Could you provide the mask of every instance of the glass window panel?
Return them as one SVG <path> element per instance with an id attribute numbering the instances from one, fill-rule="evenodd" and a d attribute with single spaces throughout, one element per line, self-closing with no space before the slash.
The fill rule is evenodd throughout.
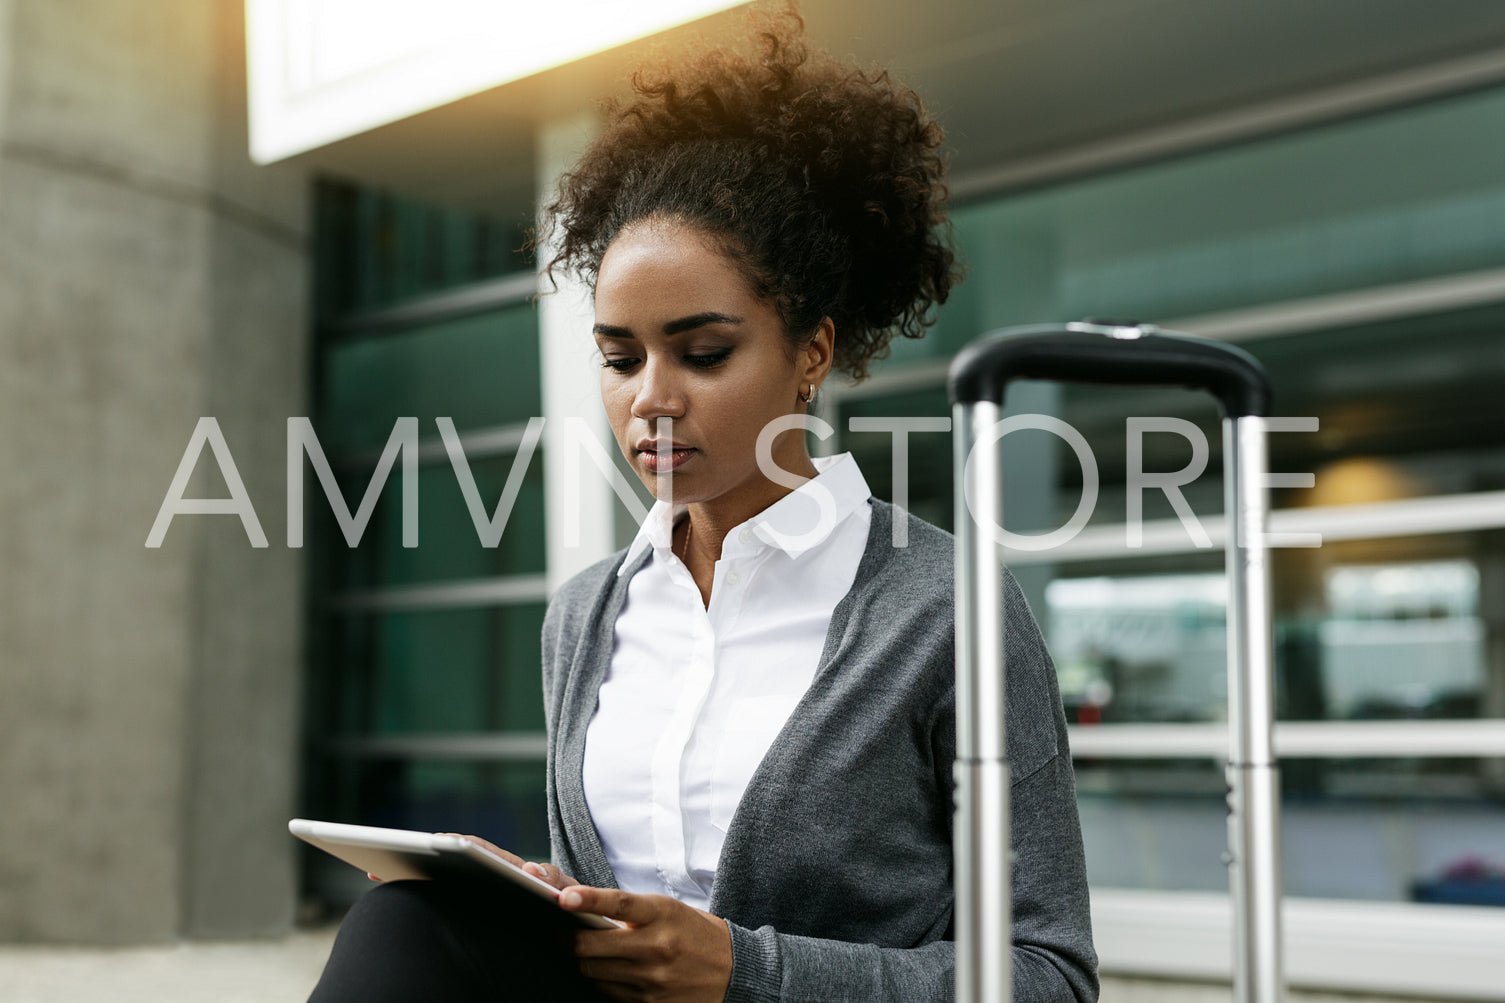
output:
<path id="1" fill-rule="evenodd" d="M 1099 387 L 1067 387 L 1058 413 L 1089 440 L 1101 484 L 1089 525 L 1122 523 L 1127 509 L 1125 485 L 1126 421 L 1130 415 L 1166 415 L 1195 421 L 1209 446 L 1206 472 L 1180 489 L 1195 513 L 1216 515 L 1221 512 L 1221 428 L 1212 399 L 1182 391 L 1131 392 Z M 1041 532 L 1066 523 L 1081 497 L 1083 470 L 1074 453 L 1049 431 L 1021 428 L 1000 440 L 1007 508 L 1012 491 L 1048 492 L 1048 505 L 1056 509 L 1057 521 L 1049 527 L 1024 527 L 1005 517 L 1006 526 L 1016 532 Z M 893 433 L 848 431 L 850 418 L 950 417 L 950 408 L 943 385 L 841 402 L 839 407 L 840 449 L 852 451 L 875 494 L 887 500 L 894 498 Z M 953 519 L 953 462 L 950 436 L 936 433 L 912 433 L 909 438 L 908 507 L 920 517 L 949 530 Z M 1152 473 L 1175 473 L 1192 461 L 1192 444 L 1180 433 L 1145 433 L 1143 470 Z M 1141 509 L 1145 519 L 1175 518 L 1176 512 L 1166 492 L 1156 489 L 1143 491 Z M 1054 484 L 1040 484 L 1035 460 L 1042 448 L 1057 455 L 1054 465 L 1060 476 Z"/>
<path id="2" fill-rule="evenodd" d="M 1258 340 L 1247 345 L 1270 372 L 1279 414 L 1319 418 L 1317 433 L 1275 433 L 1270 436 L 1271 470 L 1315 475 L 1313 489 L 1276 489 L 1271 500 L 1276 508 L 1382 502 L 1446 494 L 1505 489 L 1505 445 L 1497 431 L 1505 426 L 1505 353 L 1498 349 L 1505 308 L 1489 307 L 1392 322 Z M 1131 417 L 1166 417 L 1190 422 L 1206 447 L 1207 462 L 1200 476 L 1175 488 L 1199 518 L 1222 513 L 1222 429 L 1215 403 L 1206 395 L 1178 389 L 1132 389 L 1064 384 L 1053 412 L 1088 440 L 1101 485 L 1089 524 L 1112 525 L 1127 521 L 1130 498 L 1127 485 L 1128 422 Z M 1066 524 L 1082 496 L 1083 470 L 1074 453 L 1044 431 L 1020 431 L 1003 438 L 1004 474 L 1019 481 L 1009 490 L 1046 494 L 1027 505 L 1055 513 L 1050 528 Z M 841 447 L 854 449 L 877 494 L 891 497 L 890 435 L 846 431 L 849 417 L 949 414 L 943 387 L 937 386 L 840 403 Z M 910 495 L 920 513 L 945 527 L 951 523 L 950 455 L 922 435 L 911 441 Z M 1178 432 L 1152 431 L 1142 434 L 1144 473 L 1175 474 L 1193 461 L 1193 444 Z M 1178 518 L 1168 493 L 1149 486 L 1138 494 L 1145 520 Z M 1029 444 L 1039 454 L 1042 446 L 1055 475 L 1041 483 L 1039 462 L 1011 465 L 1011 452 Z"/>
<path id="3" fill-rule="evenodd" d="M 1490 590 L 1497 589 L 1505 554 L 1499 531 L 1357 541 L 1330 541 L 1320 548 L 1273 550 L 1277 707 L 1282 720 L 1470 719 L 1505 716 L 1505 629 Z M 1038 611 L 1057 665 L 1068 715 L 1082 724 L 1214 721 L 1226 718 L 1225 617 L 1227 597 L 1219 554 L 1065 564 L 1045 589 L 1045 609 Z"/>
<path id="4" fill-rule="evenodd" d="M 932 338 L 896 344 L 889 366 L 920 357 L 946 356 L 986 331 L 1015 324 L 1104 316 L 1155 319 L 1179 317 L 1505 265 L 1505 140 L 1497 124 L 1505 113 L 1505 89 L 1494 89 L 960 206 L 953 213 L 956 238 L 970 276 L 942 309 Z"/>
<path id="5" fill-rule="evenodd" d="M 544 729 L 541 683 L 541 632 L 545 603 L 530 603 L 500 607 L 338 615 L 329 615 L 327 665 L 314 667 L 326 702 L 324 713 L 315 714 L 326 734 L 343 736 L 441 732 L 509 731 L 540 732 Z"/>
<path id="6" fill-rule="evenodd" d="M 1505 451 L 1498 430 L 1505 427 L 1505 396 L 1496 391 L 1505 381 L 1505 353 L 1498 348 L 1505 310 L 1496 306 L 1367 325 L 1261 339 L 1243 345 L 1265 365 L 1274 388 L 1278 415 L 1318 417 L 1321 427 L 1317 433 L 1275 433 L 1270 436 L 1272 470 L 1315 473 L 1316 487 L 1275 491 L 1275 507 L 1373 502 L 1505 488 Z M 1221 422 L 1209 397 L 1184 391 L 1119 389 L 1066 384 L 1059 415 L 1089 440 L 1103 480 L 1096 516 L 1102 522 L 1122 521 L 1125 506 L 1127 416 L 1168 416 L 1193 422 L 1205 437 L 1209 458 L 1206 473 L 1182 490 L 1193 510 L 1202 515 L 1221 511 Z M 1190 447 L 1179 434 L 1155 432 L 1144 436 L 1144 470 L 1172 472 L 1190 460 Z M 1081 485 L 1077 465 L 1068 456 L 1061 466 L 1060 507 L 1064 521 Z M 1171 517 L 1162 491 L 1144 493 L 1146 519 Z"/>
<path id="7" fill-rule="evenodd" d="M 523 192 L 520 200 L 506 195 L 511 204 L 488 216 L 422 202 L 325 178 L 317 181 L 314 190 L 316 216 L 317 316 L 324 319 L 385 307 L 411 298 L 531 269 L 535 265 L 523 247 L 533 215 L 531 200 Z"/>
<path id="8" fill-rule="evenodd" d="M 1505 760 L 1388 759 L 1384 760 L 1292 760 L 1283 762 L 1282 853 L 1284 891 L 1289 896 L 1505 906 Z M 1227 891 L 1228 877 L 1220 859 L 1228 839 L 1221 772 L 1213 762 L 1140 763 L 1079 763 L 1078 786 L 1090 882 L 1095 886 L 1174 891 Z"/>
<path id="9" fill-rule="evenodd" d="M 542 463 L 535 455 L 497 548 L 482 547 L 448 459 L 442 456 L 418 470 L 419 547 L 401 547 L 401 480 L 394 469 L 357 548 L 348 548 L 322 490 L 305 465 L 311 593 L 318 609 L 310 633 L 305 811 L 318 818 L 411 828 L 474 832 L 531 856 L 547 856 L 542 763 L 460 762 L 398 756 L 369 759 L 331 751 L 330 738 L 450 732 L 542 732 L 539 637 L 545 604 L 367 613 L 331 612 L 324 601 L 354 591 L 543 572 L 545 562 Z M 344 340 L 327 336 L 318 341 L 316 430 L 338 474 L 347 509 L 358 507 L 371 473 L 357 465 L 382 450 L 398 417 L 417 416 L 422 440 L 437 442 L 436 417 L 451 417 L 461 432 L 523 423 L 541 412 L 537 321 L 531 306 L 522 305 L 389 334 Z M 524 203 L 492 219 L 332 181 L 316 185 L 316 312 L 324 335 L 357 314 L 532 267 L 511 251 L 533 213 Z M 320 853 L 304 855 L 314 892 L 335 903 L 352 901 L 366 886 L 363 876 Z M 512 468 L 513 455 L 470 459 L 471 470 L 489 518 Z"/>
<path id="10" fill-rule="evenodd" d="M 531 860 L 549 860 L 545 789 L 545 767 L 543 761 L 501 762 L 342 758 L 321 762 L 317 815 L 326 820 L 424 831 L 455 832 L 478 835 Z M 360 871 L 310 847 L 304 853 L 309 885 L 325 901 L 336 906 L 348 904 L 370 886 Z"/>
<path id="11" fill-rule="evenodd" d="M 459 431 L 525 422 L 541 413 L 539 351 L 536 314 L 528 304 L 397 333 L 334 343 L 324 349 L 321 421 L 316 427 L 325 452 L 331 457 L 382 449 L 398 417 L 417 416 L 421 438 L 438 438 L 435 417 L 451 417 Z"/>
<path id="12" fill-rule="evenodd" d="M 545 569 L 543 461 L 540 452 L 534 452 L 497 546 L 484 547 L 459 486 L 457 475 L 447 459 L 418 467 L 418 547 L 402 547 L 401 467 L 394 467 L 357 548 L 349 548 L 317 481 L 309 474 L 305 489 L 311 508 L 309 522 L 330 553 L 330 588 L 336 591 L 508 575 L 541 574 Z M 468 460 L 487 521 L 494 514 L 516 458 L 516 453 Z M 369 483 L 370 470 L 339 477 L 348 509 L 355 510 Z"/>
<path id="13" fill-rule="evenodd" d="M 1274 556 L 1278 690 L 1282 717 L 1312 720 L 1399 717 L 1505 717 L 1505 630 L 1496 611 L 1505 607 L 1505 531 L 1329 542 L 1317 550 L 1279 550 Z M 1505 427 L 1505 354 L 1498 351 L 1498 331 L 1505 314 L 1497 307 L 1259 341 L 1250 345 L 1269 366 L 1283 413 L 1319 416 L 1321 432 L 1272 435 L 1272 470 L 1315 473 L 1316 487 L 1275 491 L 1275 508 L 1375 503 L 1505 488 L 1505 450 L 1496 429 Z M 1143 556 L 1125 550 L 1109 558 L 1016 568 L 1056 652 L 1067 709 L 1085 721 L 1215 720 L 1222 716 L 1221 615 L 1204 600 L 1180 606 L 1155 590 L 1165 576 L 1221 575 L 1222 550 Z M 1194 422 L 1208 441 L 1208 470 L 1180 490 L 1198 517 L 1221 514 L 1221 429 L 1211 399 L 1184 391 L 1065 386 L 1057 413 L 1087 437 L 1102 478 L 1091 522 L 1116 526 L 1127 520 L 1126 420 L 1129 415 L 1170 416 Z M 1026 432 L 1004 438 L 1005 510 L 1042 509 L 1064 525 L 1081 496 L 1081 470 L 1071 451 L 1056 447 L 1055 476 L 1040 476 L 1041 462 L 1011 464 L 1010 449 Z M 910 505 L 941 526 L 951 525 L 951 457 L 916 436 L 911 445 Z M 839 426 L 853 416 L 944 415 L 944 392 L 936 387 L 839 403 Z M 880 498 L 893 495 L 890 435 L 842 431 L 841 447 L 853 449 Z M 1415 594 L 1387 613 L 1349 610 L 1360 577 L 1394 567 Z M 1064 582 L 1084 579 L 1116 582 L 1121 601 L 1141 590 L 1169 603 L 1155 609 L 1092 609 L 1079 605 L 1086 593 Z M 1146 471 L 1174 472 L 1191 460 L 1191 447 L 1179 434 L 1157 433 L 1144 437 Z M 1439 562 L 1478 583 L 1476 593 L 1458 584 L 1444 597 L 1415 577 Z M 1165 492 L 1147 489 L 1142 496 L 1144 519 L 1176 518 Z M 1061 577 L 1054 607 L 1030 578 Z M 1010 506 L 1021 491 L 1029 505 Z"/>
<path id="14" fill-rule="evenodd" d="M 1466 560 L 1328 567 L 1323 576 L 1328 618 L 1318 625 L 1315 639 L 1322 669 L 1325 710 L 1333 718 L 1476 716 L 1487 686 L 1486 622 L 1479 616 L 1477 567 Z"/>
<path id="15" fill-rule="evenodd" d="M 1057 579 L 1045 587 L 1047 633 L 1068 714 L 1081 724 L 1158 721 L 1177 722 L 1222 719 L 1226 705 L 1226 578 L 1220 573 L 1134 577 Z"/>

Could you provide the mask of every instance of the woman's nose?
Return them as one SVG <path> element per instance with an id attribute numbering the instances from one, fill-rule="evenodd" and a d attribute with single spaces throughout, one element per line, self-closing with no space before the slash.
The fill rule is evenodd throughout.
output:
<path id="1" fill-rule="evenodd" d="M 650 420 L 660 417 L 681 417 L 685 410 L 682 390 L 670 365 L 654 360 L 649 360 L 643 364 L 640 382 L 633 400 L 632 412 L 635 417 Z"/>

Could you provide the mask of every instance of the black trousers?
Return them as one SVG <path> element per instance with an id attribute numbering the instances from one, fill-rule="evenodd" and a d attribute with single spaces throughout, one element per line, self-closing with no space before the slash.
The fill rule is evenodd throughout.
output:
<path id="1" fill-rule="evenodd" d="M 515 895 L 501 899 L 490 889 L 453 882 L 399 881 L 378 885 L 361 898 L 343 920 L 324 971 L 309 1003 L 407 1003 L 411 1001 L 448 1001 L 602 1003 L 608 999 L 580 975 L 570 945 L 573 927 L 550 903 L 526 901 Z"/>

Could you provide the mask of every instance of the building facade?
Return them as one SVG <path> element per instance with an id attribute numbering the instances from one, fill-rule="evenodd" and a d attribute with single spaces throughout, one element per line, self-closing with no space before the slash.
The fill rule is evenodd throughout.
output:
<path id="1" fill-rule="evenodd" d="M 614 465 L 590 365 L 589 302 L 577 288 L 542 289 L 525 234 L 554 179 L 597 127 L 593 105 L 650 45 L 737 34 L 740 11 L 725 12 L 599 53 L 562 53 L 511 78 L 457 41 L 474 6 L 371 29 L 365 53 L 349 42 L 352 6 L 341 2 L 0 1 L 0 404 L 14 433 L 0 449 L 0 791 L 23 808 L 0 816 L 0 939 L 99 942 L 273 933 L 293 922 L 297 902 L 334 909 L 360 891 L 361 875 L 289 843 L 290 815 L 479 833 L 526 853 L 544 853 L 538 628 L 553 585 L 631 538 L 643 500 Z M 1275 554 L 1288 975 L 1297 987 L 1429 998 L 1499 998 L 1505 938 L 1505 53 L 1505 11 L 1461 2 L 1448 22 L 1387 3 L 1229 4 L 1217 16 L 1183 3 L 939 4 L 921 24 L 906 4 L 866 9 L 806 3 L 815 42 L 891 63 L 930 98 L 956 149 L 953 223 L 969 276 L 923 341 L 901 344 L 862 385 L 828 385 L 819 414 L 834 431 L 814 448 L 855 453 L 876 492 L 945 527 L 951 522 L 950 454 L 944 432 L 914 432 L 902 459 L 885 421 L 946 418 L 945 369 L 960 346 L 998 327 L 1092 316 L 1129 317 L 1244 346 L 1270 369 L 1280 416 L 1301 420 L 1272 439 L 1272 470 L 1312 476 L 1274 489 L 1272 530 L 1322 538 Z M 1188 393 L 1024 384 L 1009 409 L 1057 417 L 1082 434 L 1085 456 L 1040 431 L 1009 436 L 1008 529 L 1025 535 L 1063 526 L 1095 487 L 1087 526 L 1064 546 L 1007 553 L 1051 642 L 1069 715 L 1102 967 L 1126 1000 L 1138 979 L 1226 981 L 1229 965 L 1222 768 L 1226 696 L 1219 522 L 1221 442 L 1215 406 Z M 1054 73 L 1084 44 L 1112 51 L 1115 31 L 1127 42 L 1160 37 L 1116 98 Z M 185 498 L 249 498 L 266 546 L 241 514 L 174 514 L 156 546 L 144 546 L 186 461 Z M 212 416 L 232 463 L 195 437 Z M 988 114 L 1013 116 L 1016 135 L 999 137 Z M 1112 67 L 1083 68 L 1088 83 L 1113 80 Z"/>

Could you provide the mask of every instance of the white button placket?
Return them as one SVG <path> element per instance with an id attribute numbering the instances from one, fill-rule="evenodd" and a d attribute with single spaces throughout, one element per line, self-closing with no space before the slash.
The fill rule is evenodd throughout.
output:
<path id="1" fill-rule="evenodd" d="M 671 558 L 667 571 L 678 588 L 675 602 L 692 624 L 691 656 L 668 723 L 654 751 L 652 770 L 652 802 L 650 815 L 657 872 L 665 893 L 680 898 L 697 893 L 686 872 L 686 852 L 681 809 L 681 771 L 683 758 L 713 680 L 715 640 L 712 624 L 692 576 L 677 558 Z"/>
<path id="2" fill-rule="evenodd" d="M 713 691 L 729 682 L 719 676 L 715 655 L 719 648 L 720 640 L 731 637 L 741 610 L 745 593 L 761 555 L 733 545 L 729 537 L 724 546 L 723 555 L 715 567 L 710 605 L 705 610 L 705 622 L 711 634 L 712 655 L 705 687 L 699 695 L 690 739 L 695 739 L 694 729 L 700 725 Z M 682 828 L 680 865 L 687 878 L 693 882 L 692 842 Z M 688 741 L 683 750 L 680 792 L 683 798 L 689 769 L 688 761 L 691 756 L 707 756 L 707 750 L 692 748 Z M 742 543 L 758 543 L 745 528 L 735 538 Z M 709 897 L 711 888 L 698 888 L 702 896 Z M 700 741 L 707 741 L 710 737 L 701 728 Z"/>

